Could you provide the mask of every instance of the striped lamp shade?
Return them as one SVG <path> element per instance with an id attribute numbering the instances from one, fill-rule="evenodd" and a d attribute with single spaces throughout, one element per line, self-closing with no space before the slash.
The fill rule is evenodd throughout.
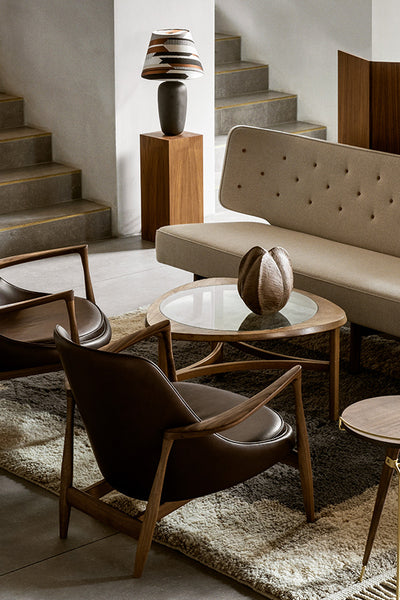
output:
<path id="1" fill-rule="evenodd" d="M 145 61 L 142 72 L 142 77 L 148 79 L 164 80 L 171 79 L 186 79 L 200 77 L 203 73 L 203 69 L 191 35 L 190 31 L 186 29 L 161 29 L 152 33 Z"/>

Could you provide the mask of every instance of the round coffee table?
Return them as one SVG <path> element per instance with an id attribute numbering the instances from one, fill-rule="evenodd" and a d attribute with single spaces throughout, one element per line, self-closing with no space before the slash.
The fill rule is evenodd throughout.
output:
<path id="1" fill-rule="evenodd" d="M 170 320 L 173 339 L 212 342 L 212 352 L 200 361 L 178 371 L 178 380 L 227 371 L 258 369 L 285 369 L 299 363 L 305 369 L 329 372 L 330 384 L 329 405 L 331 419 L 336 420 L 339 415 L 339 329 L 346 321 L 346 316 L 343 310 L 331 302 L 315 295 L 297 290 L 293 291 L 287 304 L 279 313 L 263 316 L 255 315 L 244 303 L 237 292 L 237 280 L 233 278 L 211 278 L 193 282 L 169 291 L 158 299 L 150 306 L 146 318 L 149 326 L 166 319 Z M 330 341 L 329 360 L 316 360 L 276 354 L 256 347 L 251 342 L 310 335 L 329 331 Z M 230 362 L 223 362 L 222 355 L 224 342 L 238 346 L 248 353 L 257 356 L 259 360 L 249 360 Z"/>
<path id="2" fill-rule="evenodd" d="M 394 469 L 398 471 L 400 477 L 400 468 L 398 459 L 400 448 L 400 396 L 384 396 L 380 397 L 370 398 L 355 403 L 346 408 L 340 417 L 339 426 L 358 436 L 385 445 L 386 455 L 379 484 L 374 508 L 362 563 L 361 580 L 368 562 L 384 504 Z M 397 587 L 396 598 L 400 599 L 400 588 L 399 584 L 400 572 L 400 489 L 399 486 L 398 530 L 397 567 Z"/>

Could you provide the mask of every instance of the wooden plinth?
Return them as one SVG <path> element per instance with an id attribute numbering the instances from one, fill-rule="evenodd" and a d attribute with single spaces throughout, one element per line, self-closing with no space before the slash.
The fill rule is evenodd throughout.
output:
<path id="1" fill-rule="evenodd" d="M 197 223 L 203 221 L 203 136 L 195 133 L 185 132 L 177 136 L 166 136 L 160 132 L 140 134 L 141 177 L 142 238 L 154 242 L 156 231 L 159 227 L 172 224 Z"/>

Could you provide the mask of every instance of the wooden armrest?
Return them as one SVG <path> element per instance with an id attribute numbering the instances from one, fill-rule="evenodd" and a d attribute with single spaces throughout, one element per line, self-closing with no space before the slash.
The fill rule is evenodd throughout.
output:
<path id="1" fill-rule="evenodd" d="M 68 290 L 64 291 L 37 297 L 22 301 L 0 306 L 0 314 L 4 313 L 13 312 L 36 306 L 42 305 L 61 300 L 65 301 L 70 325 L 71 337 L 75 342 L 79 343 L 79 337 L 76 317 L 74 295 L 74 290 Z"/>
<path id="2" fill-rule="evenodd" d="M 80 254 L 84 277 L 86 298 L 95 304 L 95 301 L 91 279 L 89 270 L 88 257 L 88 248 L 87 244 L 81 244 L 72 246 L 34 252 L 7 257 L 0 259 L 0 269 L 3 268 L 37 260 L 75 253 Z"/>
<path id="3" fill-rule="evenodd" d="M 266 388 L 254 396 L 245 400 L 240 404 L 219 414 L 204 420 L 182 427 L 174 428 L 166 430 L 164 434 L 164 438 L 173 440 L 194 437 L 201 437 L 222 431 L 230 428 L 240 423 L 250 416 L 270 401 L 292 382 L 301 378 L 301 365 L 296 365 Z"/>
<path id="4" fill-rule="evenodd" d="M 152 336 L 157 335 L 159 338 L 159 351 L 165 359 L 166 368 L 165 369 L 167 377 L 172 381 L 176 381 L 176 372 L 172 349 L 170 320 L 165 320 L 159 323 L 142 329 L 131 334 L 125 336 L 118 340 L 109 343 L 100 349 L 102 351 L 117 353 L 127 349 L 135 344 Z"/>

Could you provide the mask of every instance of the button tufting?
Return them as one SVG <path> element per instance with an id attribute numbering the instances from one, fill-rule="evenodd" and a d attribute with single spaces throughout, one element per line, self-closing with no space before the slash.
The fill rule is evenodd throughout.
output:
<path id="1" fill-rule="evenodd" d="M 360 190 L 359 192 L 358 190 L 357 195 L 360 196 L 361 194 Z"/>
<path id="2" fill-rule="evenodd" d="M 330 189 L 330 185 L 328 183 L 326 186 L 326 189 Z"/>
<path id="3" fill-rule="evenodd" d="M 312 204 L 312 200 L 310 198 L 308 201 L 309 206 L 310 205 Z"/>
<path id="4" fill-rule="evenodd" d="M 297 176 L 296 178 L 296 182 L 299 182 L 299 178 Z"/>
<path id="5" fill-rule="evenodd" d="M 376 217 L 375 216 L 373 213 L 371 216 L 371 220 L 372 220 Z"/>
<path id="6" fill-rule="evenodd" d="M 237 187 L 239 189 L 241 189 L 242 186 L 240 185 L 242 184 L 238 184 Z"/>
<path id="7" fill-rule="evenodd" d="M 392 204 L 393 204 L 394 201 L 392 197 L 389 201 L 391 205 Z"/>
<path id="8" fill-rule="evenodd" d="M 278 193 L 277 191 L 276 196 L 279 197 L 280 195 L 279 191 Z"/>
<path id="9" fill-rule="evenodd" d="M 265 172 L 264 174 L 264 171 L 261 171 L 260 175 L 263 176 L 264 176 Z"/>
<path id="10" fill-rule="evenodd" d="M 286 156 L 281 157 L 284 159 L 282 160 L 286 160 Z"/>
<path id="11" fill-rule="evenodd" d="M 347 174 L 349 173 L 349 169 L 346 168 L 345 171 L 346 175 Z"/>
<path id="12" fill-rule="evenodd" d="M 243 148 L 242 151 L 244 154 L 246 152 L 246 148 Z"/>
<path id="13" fill-rule="evenodd" d="M 343 210 L 343 207 L 341 206 L 339 206 L 339 210 L 338 208 L 339 212 Z"/>
<path id="14" fill-rule="evenodd" d="M 378 182 L 381 178 L 378 174 L 377 179 Z"/>
<path id="15" fill-rule="evenodd" d="M 315 161 L 313 164 L 314 168 L 317 167 L 317 163 Z"/>

